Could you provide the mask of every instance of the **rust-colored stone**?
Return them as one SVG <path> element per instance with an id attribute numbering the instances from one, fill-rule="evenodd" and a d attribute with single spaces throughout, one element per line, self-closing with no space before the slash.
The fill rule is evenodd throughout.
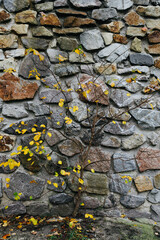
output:
<path id="1" fill-rule="evenodd" d="M 138 192 L 142 192 L 152 190 L 153 188 L 152 182 L 151 181 L 149 177 L 140 175 L 139 176 L 138 175 L 134 181 L 136 186 L 136 187 L 138 191 Z"/>
<path id="2" fill-rule="evenodd" d="M 141 172 L 148 170 L 156 170 L 160 169 L 160 150 L 157 150 L 149 148 L 140 148 L 137 154 L 136 159 L 139 169 L 140 173 Z"/>
<path id="3" fill-rule="evenodd" d="M 160 44 L 156 44 L 152 45 L 149 45 L 148 48 L 148 52 L 151 54 L 157 55 L 160 54 Z"/>
<path id="4" fill-rule="evenodd" d="M 120 33 L 121 28 L 125 27 L 124 26 L 123 22 L 121 21 L 114 21 L 108 24 L 104 24 L 100 25 L 100 28 L 107 30 L 114 33 Z"/>
<path id="5" fill-rule="evenodd" d="M 10 14 L 4 10 L 0 11 L 0 22 L 4 22 L 9 20 L 10 18 Z"/>
<path id="6" fill-rule="evenodd" d="M 38 84 L 36 83 L 30 83 L 29 81 L 25 81 L 20 79 L 9 73 L 5 73 L 4 75 L 0 77 L 0 98 L 4 100 L 5 101 L 20 100 L 25 99 L 29 99 L 33 98 L 35 94 L 38 89 Z"/>
<path id="7" fill-rule="evenodd" d="M 67 15 L 74 15 L 83 16 L 87 16 L 87 13 L 80 11 L 78 11 L 70 9 L 59 9 L 55 11 L 58 12 L 56 13 Z"/>
<path id="8" fill-rule="evenodd" d="M 145 24 L 145 20 L 141 17 L 134 11 L 132 11 L 128 13 L 124 18 L 124 19 L 128 25 L 136 26 L 140 26 Z"/>
<path id="9" fill-rule="evenodd" d="M 79 92 L 81 100 L 92 102 L 97 102 L 104 105 L 108 105 L 109 103 L 109 98 L 107 93 L 106 95 L 106 91 L 108 94 L 108 89 L 106 85 L 103 81 L 103 80 L 99 78 L 95 80 L 92 76 L 85 74 L 84 74 L 81 76 L 80 83 L 81 89 L 80 87 Z"/>
<path id="10" fill-rule="evenodd" d="M 127 44 L 128 42 L 128 41 L 127 37 L 119 34 L 114 34 L 113 38 L 115 42 L 122 43 L 123 44 Z"/>
<path id="11" fill-rule="evenodd" d="M 160 31 L 157 30 L 153 32 L 148 35 L 148 41 L 151 43 L 160 43 Z"/>
<path id="12" fill-rule="evenodd" d="M 154 63 L 154 65 L 155 67 L 160 69 L 160 58 L 157 58 Z"/>
<path id="13" fill-rule="evenodd" d="M 4 152 L 11 151 L 13 148 L 15 144 L 16 138 L 15 136 L 11 136 L 6 134 L 0 133 L 0 152 Z"/>
<path id="14" fill-rule="evenodd" d="M 97 24 L 95 22 L 95 20 L 87 18 L 79 18 L 72 16 L 68 17 L 64 20 L 64 27 L 78 27 L 88 25 L 93 25 Z"/>
<path id="15" fill-rule="evenodd" d="M 109 171 L 110 169 L 111 155 L 108 153 L 103 152 L 100 148 L 96 147 L 92 147 L 89 152 L 88 157 L 84 163 L 85 169 L 88 170 L 94 169 L 96 172 L 100 172 L 105 173 Z M 88 160 L 90 160 L 91 163 L 89 164 Z"/>
<path id="16" fill-rule="evenodd" d="M 40 24 L 43 25 L 49 25 L 54 26 L 61 27 L 61 23 L 58 17 L 54 14 L 47 14 L 49 15 L 45 15 L 40 18 Z"/>

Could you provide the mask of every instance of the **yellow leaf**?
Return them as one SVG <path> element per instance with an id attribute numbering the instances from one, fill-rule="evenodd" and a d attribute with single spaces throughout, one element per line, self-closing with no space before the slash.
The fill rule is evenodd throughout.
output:
<path id="1" fill-rule="evenodd" d="M 116 124 L 116 122 L 114 121 L 111 122 L 114 124 Z"/>
<path id="2" fill-rule="evenodd" d="M 32 132 L 36 132 L 36 128 L 32 128 L 32 130 L 31 128 Z"/>
<path id="3" fill-rule="evenodd" d="M 37 225 L 38 223 L 38 222 L 35 218 L 31 217 L 33 218 L 30 218 L 30 221 L 34 224 L 32 225 Z"/>
<path id="4" fill-rule="evenodd" d="M 151 105 L 152 110 L 154 110 L 154 108 L 152 104 L 150 102 L 150 107 Z"/>
<path id="5" fill-rule="evenodd" d="M 68 60 L 66 59 L 68 58 L 66 58 L 61 55 L 60 54 L 58 58 L 60 63 L 61 62 Z"/>
<path id="6" fill-rule="evenodd" d="M 88 160 L 88 163 L 91 163 L 91 160 Z"/>
<path id="7" fill-rule="evenodd" d="M 71 124 L 72 123 L 72 119 L 71 119 L 68 117 L 63 118 L 65 119 L 65 123 L 67 124 Z"/>
<path id="8" fill-rule="evenodd" d="M 50 138 L 52 135 L 49 131 L 47 134 Z"/>
<path id="9" fill-rule="evenodd" d="M 73 112 L 79 111 L 77 110 L 79 109 L 78 106 L 74 106 L 73 108 Z"/>
<path id="10" fill-rule="evenodd" d="M 78 179 L 80 184 L 83 184 L 85 182 L 80 178 Z"/>
<path id="11" fill-rule="evenodd" d="M 130 78 L 126 79 L 127 84 L 128 83 L 131 83 L 133 81 L 131 80 L 133 79 Z"/>
<path id="12" fill-rule="evenodd" d="M 108 89 L 107 91 L 106 89 L 104 92 L 105 95 L 108 95 L 109 93 Z"/>
<path id="13" fill-rule="evenodd" d="M 6 187 L 9 188 L 9 184 L 7 182 Z"/>
<path id="14" fill-rule="evenodd" d="M 34 145 L 34 141 L 30 141 L 29 145 L 30 143 L 30 145 Z"/>
<path id="15" fill-rule="evenodd" d="M 93 218 L 93 215 L 89 214 L 85 214 L 85 218 Z"/>
<path id="16" fill-rule="evenodd" d="M 127 121 L 122 121 L 122 125 L 123 123 L 125 126 L 126 122 Z"/>
<path id="17" fill-rule="evenodd" d="M 51 159 L 51 156 L 47 156 L 47 158 L 50 162 Z"/>
<path id="18" fill-rule="evenodd" d="M 61 165 L 62 165 L 62 161 L 58 161 L 58 164 Z"/>
<path id="19" fill-rule="evenodd" d="M 10 182 L 10 178 L 6 178 L 6 182 L 10 183 L 8 182 Z"/>
<path id="20" fill-rule="evenodd" d="M 53 183 L 54 187 L 58 188 L 58 184 L 57 183 Z"/>
<path id="21" fill-rule="evenodd" d="M 84 206 L 84 203 L 79 204 L 82 206 Z"/>
<path id="22" fill-rule="evenodd" d="M 131 96 L 131 94 L 129 93 L 127 93 L 127 96 Z"/>
<path id="23" fill-rule="evenodd" d="M 64 103 L 64 99 L 60 99 L 59 103 L 57 104 L 61 107 L 63 107 Z"/>
<path id="24" fill-rule="evenodd" d="M 17 151 L 21 151 L 22 150 L 22 146 L 18 146 L 17 149 Z"/>
<path id="25" fill-rule="evenodd" d="M 90 170 L 92 171 L 90 172 L 95 173 L 95 170 L 93 169 Z"/>
<path id="26" fill-rule="evenodd" d="M 43 124 L 42 124 L 39 126 L 45 128 L 47 127 Z"/>
<path id="27" fill-rule="evenodd" d="M 8 209 L 8 206 L 6 206 L 5 209 Z"/>
<path id="28" fill-rule="evenodd" d="M 22 129 L 21 133 L 22 131 L 22 134 L 26 133 L 27 129 Z"/>
<path id="29" fill-rule="evenodd" d="M 113 81 L 110 86 L 113 87 L 115 86 L 115 83 Z"/>
<path id="30" fill-rule="evenodd" d="M 0 140 L 4 139 L 3 138 L 3 136 L 0 136 Z"/>
<path id="31" fill-rule="evenodd" d="M 79 49 L 75 49 L 75 51 L 74 52 L 78 54 L 79 56 L 80 54 L 80 50 Z"/>
<path id="32" fill-rule="evenodd" d="M 57 125 L 60 125 L 60 122 L 58 120 Z"/>
<path id="33" fill-rule="evenodd" d="M 41 97 L 41 99 L 46 99 L 45 95 L 44 97 Z"/>
<path id="34" fill-rule="evenodd" d="M 46 182 L 49 184 L 51 184 L 51 181 L 49 180 Z"/>
<path id="35" fill-rule="evenodd" d="M 18 154 L 15 152 L 11 153 L 10 156 L 13 156 Z"/>

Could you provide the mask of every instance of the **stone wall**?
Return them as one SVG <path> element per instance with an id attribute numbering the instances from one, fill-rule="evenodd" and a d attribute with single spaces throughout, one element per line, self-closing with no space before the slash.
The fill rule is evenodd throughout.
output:
<path id="1" fill-rule="evenodd" d="M 57 0 L 53 1 L 35 0 L 0 0 L 0 112 L 0 180 L 1 216 L 27 214 L 44 216 L 45 215 L 57 215 L 66 216 L 72 213 L 74 205 L 73 197 L 77 189 L 77 183 L 72 181 L 72 175 L 56 177 L 54 173 L 59 172 L 61 168 L 70 171 L 77 163 L 80 150 L 75 141 L 80 140 L 85 148 L 89 142 L 90 130 L 87 112 L 92 112 L 97 108 L 95 102 L 98 93 L 99 113 L 103 113 L 103 121 L 97 124 L 97 129 L 106 121 L 105 128 L 95 136 L 92 147 L 89 153 L 89 160 L 99 162 L 88 167 L 84 174 L 84 182 L 86 187 L 82 199 L 81 212 L 92 213 L 96 216 L 115 216 L 142 217 L 151 218 L 156 221 L 160 221 L 160 148 L 160 100 L 159 96 L 160 60 L 158 56 L 160 52 L 160 0 Z M 98 90 L 89 92 L 84 101 L 76 90 L 80 88 L 79 82 L 85 84 L 97 77 L 96 83 Z M 57 104 L 64 96 L 70 110 L 63 108 Z M 38 150 L 31 142 L 36 135 L 41 145 Z M 38 50 L 45 58 L 35 52 L 25 55 L 25 50 L 30 48 Z M 68 125 L 63 118 L 67 116 L 73 119 L 72 123 Z M 58 88 L 57 80 L 64 91 L 63 94 Z M 26 148 L 26 152 L 21 153 L 21 146 Z M 78 111 L 73 111 L 74 106 L 78 106 Z M 20 154 L 16 155 L 17 147 Z M 75 139 L 74 143 L 68 138 Z M 45 131 L 46 125 L 49 130 Z M 95 173 L 91 172 L 94 167 Z M 11 70 L 4 72 L 7 68 Z M 11 67 L 17 71 L 12 71 Z"/>

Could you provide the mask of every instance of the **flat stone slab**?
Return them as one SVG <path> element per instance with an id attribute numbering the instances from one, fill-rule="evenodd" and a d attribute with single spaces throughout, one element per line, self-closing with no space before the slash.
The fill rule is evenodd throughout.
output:
<path id="1" fill-rule="evenodd" d="M 118 0 L 116 1 L 108 0 L 107 5 L 110 7 L 116 8 L 118 10 L 125 10 L 131 7 L 132 7 L 133 3 L 131 0 Z"/>
<path id="2" fill-rule="evenodd" d="M 10 204 L 9 203 L 8 208 L 4 207 L 1 209 L 3 214 L 6 216 L 13 216 L 22 215 L 26 213 L 26 208 L 22 203 L 18 202 L 14 203 Z"/>
<path id="3" fill-rule="evenodd" d="M 141 65 L 150 66 L 154 65 L 154 60 L 152 56 L 148 54 L 145 54 L 138 53 L 134 54 L 130 54 L 130 60 L 131 64 L 137 65 Z"/>
<path id="4" fill-rule="evenodd" d="M 134 155 L 130 154 L 131 153 L 122 152 L 118 152 L 113 155 L 113 164 L 115 172 L 121 172 L 132 171 L 136 170 L 136 164 Z"/>
<path id="5" fill-rule="evenodd" d="M 92 18 L 97 19 L 95 20 L 105 21 L 112 18 L 117 17 L 117 11 L 113 8 L 102 8 L 100 9 L 96 9 L 92 11 Z"/>
<path id="6" fill-rule="evenodd" d="M 131 123 L 126 123 L 125 125 L 120 122 L 115 121 L 117 122 L 111 122 L 105 126 L 104 131 L 108 133 L 112 133 L 111 134 L 124 136 L 131 135 L 135 132 L 135 125 L 129 124 Z"/>
<path id="7" fill-rule="evenodd" d="M 25 201 L 40 198 L 43 192 L 45 183 L 45 180 L 42 179 L 37 177 L 34 177 L 28 174 L 28 173 L 21 170 L 17 170 L 10 178 L 9 187 L 4 190 L 7 195 L 8 198 L 12 200 L 20 200 Z"/>
<path id="8" fill-rule="evenodd" d="M 82 0 L 71 0 L 69 1 L 73 4 L 72 5 L 78 8 L 89 8 L 100 7 L 102 3 L 98 0 L 92 0 L 88 1 Z"/>
<path id="9" fill-rule="evenodd" d="M 137 154 L 136 159 L 139 169 L 140 173 L 141 172 L 148 170 L 156 170 L 160 169 L 160 150 L 157 150 L 149 148 L 140 148 Z"/>
<path id="10" fill-rule="evenodd" d="M 160 203 L 160 190 L 156 189 L 152 189 L 154 190 L 150 191 L 147 197 L 147 200 L 150 202 L 155 204 Z"/>
<path id="11" fill-rule="evenodd" d="M 127 195 L 125 196 L 121 196 L 120 201 L 121 204 L 127 208 L 131 208 L 132 209 L 136 208 L 140 206 L 145 202 L 145 198 L 143 197 L 135 196 Z"/>
<path id="12" fill-rule="evenodd" d="M 73 201 L 73 197 L 65 193 L 60 193 L 49 197 L 50 204 L 51 203 L 55 205 L 58 204 L 65 204 Z"/>
<path id="13" fill-rule="evenodd" d="M 109 187 L 111 192 L 119 193 L 120 194 L 125 195 L 129 192 L 130 188 L 131 190 L 132 180 L 130 180 L 130 177 L 128 180 L 127 176 L 124 177 L 117 174 L 112 174 L 111 177 L 111 179 L 109 183 Z"/>
<path id="14" fill-rule="evenodd" d="M 148 176 L 144 176 L 140 175 L 138 176 L 134 179 L 134 180 L 136 187 L 139 193 L 140 192 L 148 191 L 153 189 L 153 185 L 152 182 Z"/>
<path id="15" fill-rule="evenodd" d="M 86 50 L 96 50 L 104 47 L 104 44 L 103 39 L 99 30 L 95 29 L 94 30 L 90 30 L 83 32 L 80 36 L 80 41 L 82 45 L 83 45 Z"/>

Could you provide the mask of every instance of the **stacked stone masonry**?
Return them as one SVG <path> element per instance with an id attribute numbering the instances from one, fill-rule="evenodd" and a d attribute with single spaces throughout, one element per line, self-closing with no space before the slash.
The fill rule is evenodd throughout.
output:
<path id="1" fill-rule="evenodd" d="M 78 183 L 71 169 L 78 164 L 79 156 L 81 152 L 79 141 L 84 149 L 90 143 L 91 129 L 88 117 L 99 104 L 98 115 L 100 119 L 97 123 L 95 134 L 88 158 L 92 163 L 86 169 L 84 175 L 84 190 L 81 201 L 85 204 L 79 208 L 82 213 L 90 212 L 97 216 L 108 216 L 118 217 L 124 214 L 129 217 L 142 217 L 151 218 L 156 221 L 160 221 L 160 97 L 160 0 L 31 0 L 0 0 L 0 216 L 6 216 L 26 214 L 45 216 L 67 216 L 72 214 L 74 207 L 74 197 L 78 187 Z M 41 151 L 41 145 L 38 151 L 34 145 L 30 144 L 35 135 L 33 128 L 40 134 L 40 142 L 44 147 L 45 151 Z M 14 154 L 19 146 L 28 147 L 30 152 Z M 60 169 L 71 172 L 70 176 L 61 175 L 55 176 L 56 172 L 60 173 Z M 42 55 L 38 55 L 32 51 L 26 55 L 26 49 L 35 49 Z M 88 92 L 86 96 L 82 96 L 79 85 L 84 92 L 87 85 Z M 73 119 L 72 124 L 67 124 L 65 120 L 66 116 Z M 97 90 L 89 86 L 91 81 L 98 85 Z M 59 106 L 60 99 L 64 99 L 64 104 L 68 109 Z M 102 131 L 97 131 L 106 122 Z M 78 111 L 73 111 L 74 106 L 78 107 Z"/>

